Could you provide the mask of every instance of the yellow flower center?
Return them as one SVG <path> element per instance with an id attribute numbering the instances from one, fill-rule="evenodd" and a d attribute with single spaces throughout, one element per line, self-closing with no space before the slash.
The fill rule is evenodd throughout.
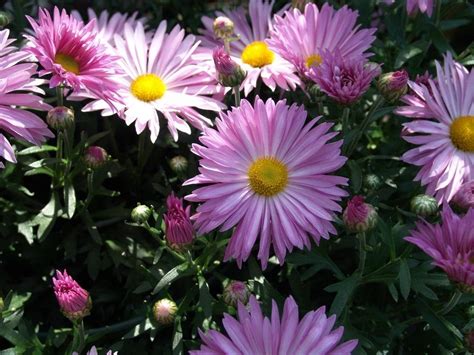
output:
<path id="1" fill-rule="evenodd" d="M 78 62 L 71 56 L 58 52 L 55 56 L 55 60 L 54 58 L 55 63 L 60 64 L 63 68 L 65 70 L 69 72 L 71 72 L 77 75 L 80 73 L 80 68 Z"/>
<path id="2" fill-rule="evenodd" d="M 132 83 L 130 87 L 131 93 L 138 99 L 145 102 L 149 102 L 154 101 L 161 98 L 165 93 L 167 88 L 165 83 L 163 82 L 161 78 L 154 74 L 145 74 L 137 77 Z"/>
<path id="3" fill-rule="evenodd" d="M 274 60 L 275 54 L 271 51 L 266 43 L 262 41 L 255 41 L 246 46 L 246 47 L 243 51 L 241 57 L 242 61 L 247 64 L 251 65 L 252 67 L 256 67 L 260 68 L 266 65 L 271 64 Z"/>
<path id="4" fill-rule="evenodd" d="M 315 67 L 319 66 L 322 62 L 322 58 L 320 55 L 316 54 L 309 55 L 306 59 L 305 63 L 307 68 Z"/>
<path id="5" fill-rule="evenodd" d="M 450 127 L 450 137 L 452 142 L 457 149 L 467 152 L 474 153 L 474 116 L 460 116 L 453 121 Z"/>
<path id="6" fill-rule="evenodd" d="M 254 192 L 260 195 L 268 197 L 275 195 L 283 191 L 287 185 L 288 181 L 288 171 L 286 166 L 280 161 L 272 157 L 265 157 L 257 159 L 253 162 L 248 170 L 248 175 L 250 186 Z"/>

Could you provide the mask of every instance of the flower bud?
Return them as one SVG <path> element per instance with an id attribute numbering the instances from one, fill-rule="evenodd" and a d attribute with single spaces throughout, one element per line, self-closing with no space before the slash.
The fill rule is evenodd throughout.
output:
<path id="1" fill-rule="evenodd" d="M 177 311 L 177 307 L 176 303 L 170 300 L 165 298 L 157 301 L 153 307 L 153 314 L 154 318 L 158 324 L 162 325 L 166 325 L 171 324 L 174 320 Z"/>
<path id="2" fill-rule="evenodd" d="M 380 188 L 382 184 L 382 182 L 378 175 L 373 174 L 369 174 L 365 176 L 364 180 L 364 184 L 368 190 L 376 190 Z"/>
<path id="3" fill-rule="evenodd" d="M 221 39 L 227 39 L 231 37 L 234 33 L 234 23 L 227 17 L 223 16 L 219 16 L 214 20 L 213 25 L 214 34 L 216 38 Z"/>
<path id="4" fill-rule="evenodd" d="M 194 229 L 190 217 L 190 205 L 184 210 L 183 204 L 183 200 L 178 198 L 173 193 L 168 196 L 166 203 L 167 205 L 167 212 L 164 216 L 166 231 L 165 230 L 166 239 L 171 248 L 180 251 L 187 248 L 193 242 Z"/>
<path id="5" fill-rule="evenodd" d="M 218 47 L 213 52 L 213 58 L 218 76 L 218 80 L 220 84 L 226 87 L 233 87 L 238 86 L 242 83 L 246 76 L 246 72 L 234 61 L 232 60 L 230 56 L 223 47 Z"/>
<path id="6" fill-rule="evenodd" d="M 84 161 L 87 167 L 92 168 L 92 169 L 97 168 L 101 166 L 107 161 L 109 157 L 106 150 L 101 147 L 97 146 L 91 146 L 86 149 L 84 156 Z"/>
<path id="7" fill-rule="evenodd" d="M 0 30 L 3 27 L 7 26 L 11 21 L 11 17 L 8 13 L 1 11 L 0 12 Z"/>
<path id="8" fill-rule="evenodd" d="M 52 109 L 48 112 L 46 120 L 50 127 L 55 128 L 53 129 L 59 130 L 64 129 L 73 124 L 75 119 L 74 111 L 67 107 L 63 106 L 59 106 Z"/>
<path id="9" fill-rule="evenodd" d="M 188 162 L 186 158 L 182 156 L 179 155 L 172 158 L 169 163 L 171 168 L 175 173 L 180 174 L 186 172 L 186 171 L 188 167 Z"/>
<path id="10" fill-rule="evenodd" d="M 420 194 L 412 198 L 410 205 L 412 212 L 416 214 L 421 217 L 427 217 L 436 214 L 438 210 L 438 205 L 437 201 L 434 197 L 427 195 Z"/>
<path id="11" fill-rule="evenodd" d="M 352 198 L 348 203 L 346 208 L 343 213 L 343 220 L 346 227 L 349 231 L 354 232 L 366 232 L 374 228 L 377 222 L 378 215 L 373 206 L 365 202 L 364 197 L 357 195 Z"/>
<path id="12" fill-rule="evenodd" d="M 136 223 L 142 224 L 146 222 L 152 214 L 152 210 L 148 206 L 139 204 L 132 210 L 131 215 L 131 219 Z"/>
<path id="13" fill-rule="evenodd" d="M 0 314 L 4 309 L 4 301 L 2 297 L 0 297 Z M 1 314 L 0 316 L 1 318 Z"/>
<path id="14" fill-rule="evenodd" d="M 403 69 L 398 71 L 386 73 L 379 76 L 377 83 L 377 87 L 380 92 L 388 102 L 395 102 L 400 98 L 407 93 L 408 87 L 408 73 Z"/>
<path id="15" fill-rule="evenodd" d="M 81 287 L 72 277 L 67 274 L 65 269 L 62 274 L 58 269 L 56 272 L 56 277 L 53 276 L 54 292 L 59 304 L 61 311 L 66 317 L 72 321 L 80 320 L 89 314 L 92 307 L 92 302 L 88 292 Z"/>
<path id="16" fill-rule="evenodd" d="M 463 184 L 460 188 L 456 193 L 451 201 L 455 208 L 457 210 L 461 212 L 467 212 L 470 208 L 474 208 L 474 180 Z"/>
<path id="17" fill-rule="evenodd" d="M 304 10 L 306 5 L 312 1 L 308 0 L 292 0 L 291 5 L 292 7 L 297 9 L 301 11 L 302 13 Z"/>
<path id="18" fill-rule="evenodd" d="M 245 282 L 237 281 L 230 281 L 224 289 L 222 297 L 225 303 L 228 305 L 235 307 L 241 302 L 244 306 L 248 301 L 251 294 Z"/>

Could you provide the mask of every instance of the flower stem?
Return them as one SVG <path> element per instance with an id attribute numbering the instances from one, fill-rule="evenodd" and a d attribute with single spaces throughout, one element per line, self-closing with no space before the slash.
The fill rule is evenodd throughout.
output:
<path id="1" fill-rule="evenodd" d="M 349 122 L 350 108 L 348 107 L 344 107 L 341 119 L 342 125 L 342 131 L 344 135 L 346 134 L 348 130 Z"/>
<path id="2" fill-rule="evenodd" d="M 63 87 L 64 86 L 60 85 L 56 87 L 57 99 L 57 106 L 63 106 L 64 102 L 64 94 Z"/>
<path id="3" fill-rule="evenodd" d="M 442 315 L 445 315 L 449 313 L 457 304 L 461 298 L 463 294 L 462 293 L 460 290 L 456 289 L 451 298 L 444 306 L 440 311 L 441 316 Z"/>
<path id="4" fill-rule="evenodd" d="M 232 89 L 234 90 L 235 102 L 236 107 L 240 106 L 240 90 L 239 86 L 236 86 Z"/>
<path id="5" fill-rule="evenodd" d="M 78 320 L 80 321 L 74 322 L 74 328 L 73 330 L 74 334 L 73 336 L 72 351 L 76 351 L 80 354 L 82 351 L 85 345 L 85 336 L 83 320 Z"/>
<path id="6" fill-rule="evenodd" d="M 359 234 L 358 232 L 359 244 L 359 262 L 358 271 L 361 277 L 362 277 L 364 272 L 367 252 L 366 249 L 366 236 L 365 232 L 360 232 Z"/>

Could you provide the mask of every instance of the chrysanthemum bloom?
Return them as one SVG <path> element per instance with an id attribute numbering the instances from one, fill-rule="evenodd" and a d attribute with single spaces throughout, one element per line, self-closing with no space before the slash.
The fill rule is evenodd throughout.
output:
<path id="1" fill-rule="evenodd" d="M 310 69 L 308 73 L 309 78 L 319 85 L 320 90 L 339 103 L 347 105 L 358 101 L 363 94 L 367 91 L 373 79 L 380 74 L 380 69 L 379 65 L 367 62 L 364 57 L 346 59 L 337 51 L 333 52 L 323 51 L 325 59 L 319 66 Z"/>
<path id="2" fill-rule="evenodd" d="M 388 102 L 394 102 L 404 95 L 405 95 L 408 89 L 408 73 L 403 69 L 401 70 L 382 74 L 377 81 L 377 87 L 380 92 L 383 96 Z"/>
<path id="3" fill-rule="evenodd" d="M 347 185 L 347 178 L 330 175 L 344 164 L 347 159 L 339 154 L 342 141 L 327 143 L 338 134 L 330 131 L 331 123 L 316 124 L 318 118 L 305 125 L 307 114 L 304 108 L 296 105 L 288 106 L 284 99 L 276 103 L 270 99 L 265 103 L 257 97 L 254 105 L 243 99 L 241 106 L 221 114 L 217 122 L 217 130 L 206 129 L 200 139 L 202 145 L 193 145 L 192 152 L 201 157 L 200 174 L 184 183 L 209 185 L 197 189 L 185 199 L 202 203 L 193 217 L 196 221 L 195 226 L 200 234 L 207 233 L 221 225 L 221 232 L 236 227 L 225 253 L 225 261 L 235 257 L 239 265 L 248 258 L 257 239 L 261 239 L 258 255 L 264 269 L 267 265 L 271 244 L 280 262 L 283 263 L 287 251 L 291 251 L 295 245 L 299 248 L 310 247 L 310 235 L 318 244 L 321 237 L 328 239 L 330 233 L 336 232 L 331 223 L 334 211 L 341 211 L 338 201 L 347 194 L 337 185 Z"/>
<path id="4" fill-rule="evenodd" d="M 429 80 L 432 93 L 424 86 L 411 82 L 410 86 L 416 95 L 405 95 L 401 100 L 409 105 L 397 108 L 396 113 L 401 115 L 418 119 L 404 124 L 405 132 L 403 139 L 419 146 L 405 153 L 402 158 L 405 162 L 422 167 L 415 179 L 421 181 L 422 185 L 427 185 L 427 194 L 435 196 L 440 204 L 445 201 L 449 202 L 459 189 L 462 184 L 474 179 L 474 70 L 468 71 L 465 67 L 453 61 L 450 53 L 445 58 L 444 70 L 437 62 L 437 81 Z"/>
<path id="5" fill-rule="evenodd" d="M 183 206 L 183 200 L 176 197 L 173 192 L 172 194 L 168 196 L 166 203 L 167 205 L 167 212 L 164 216 L 165 226 L 166 230 L 165 233 L 168 244 L 173 248 L 180 250 L 191 244 L 193 240 L 194 230 L 190 217 L 190 206 L 186 206 L 186 210 Z"/>
<path id="6" fill-rule="evenodd" d="M 95 28 L 96 24 L 94 20 L 85 25 L 80 21 L 67 14 L 65 10 L 60 11 L 56 6 L 52 17 L 46 9 L 39 9 L 39 17 L 37 21 L 27 16 L 33 30 L 33 34 L 24 36 L 30 41 L 25 49 L 35 56 L 43 69 L 38 74 L 43 75 L 52 74 L 49 83 L 51 88 L 61 85 L 71 88 L 74 93 L 79 93 L 83 92 L 104 100 L 111 106 L 111 110 L 117 110 L 117 102 L 121 102 L 121 98 L 117 93 L 117 83 L 114 78 L 122 71 L 118 65 L 118 57 L 111 55 L 106 45 L 101 43 Z"/>
<path id="7" fill-rule="evenodd" d="M 456 215 L 447 204 L 441 214 L 441 223 L 437 224 L 430 224 L 425 221 L 418 222 L 415 230 L 412 231 L 410 236 L 404 239 L 416 245 L 433 258 L 434 264 L 443 269 L 447 274 L 451 281 L 455 283 L 462 289 L 466 291 L 474 292 L 474 209 L 471 208 L 463 217 Z"/>
<path id="8" fill-rule="evenodd" d="M 294 64 L 302 76 L 307 74 L 310 69 L 318 66 L 325 60 L 323 51 L 333 52 L 337 49 L 342 57 L 348 59 L 366 57 L 370 54 L 363 53 L 370 48 L 371 44 L 375 39 L 375 28 L 361 29 L 356 24 L 358 12 L 350 10 L 346 5 L 337 11 L 325 2 L 320 11 L 314 3 L 307 4 L 303 14 L 297 9 L 292 9 L 285 12 L 284 16 L 275 16 L 275 22 L 271 34 L 271 38 L 268 42 L 281 56 Z"/>
<path id="9" fill-rule="evenodd" d="M 178 141 L 178 130 L 190 135 L 191 129 L 188 123 L 201 130 L 208 125 L 212 124 L 210 120 L 195 109 L 218 111 L 225 107 L 222 103 L 207 96 L 216 93 L 218 89 L 216 80 L 194 56 L 198 45 L 192 35 L 185 36 L 185 31 L 178 26 L 174 27 L 170 33 L 166 33 L 166 21 L 162 21 L 157 29 L 149 44 L 142 24 L 138 23 L 134 29 L 125 23 L 124 37 L 115 36 L 115 41 L 117 52 L 122 58 L 121 64 L 126 74 L 121 80 L 120 94 L 125 102 L 124 113 L 125 122 L 129 125 L 134 122 L 137 134 L 142 133 L 147 126 L 151 133 L 150 137 L 152 142 L 156 142 L 160 129 L 159 112 L 167 120 L 168 128 L 174 139 Z M 95 101 L 86 106 L 84 110 L 102 110 L 102 116 L 111 114 L 102 101 Z"/>
<path id="10" fill-rule="evenodd" d="M 213 52 L 213 58 L 216 70 L 218 76 L 217 77 L 220 84 L 226 87 L 236 87 L 241 85 L 246 76 L 246 72 L 234 61 L 232 59 L 229 54 L 225 51 L 224 47 L 217 47 Z"/>
<path id="11" fill-rule="evenodd" d="M 232 280 L 234 281 L 230 281 L 224 289 L 222 296 L 223 299 L 226 304 L 236 307 L 238 303 L 247 304 L 248 301 L 251 294 L 245 282 L 238 281 Z"/>
<path id="12" fill-rule="evenodd" d="M 56 272 L 56 277 L 53 277 L 54 291 L 62 313 L 72 321 L 81 319 L 90 314 L 90 311 L 92 306 L 92 302 L 88 292 L 81 287 L 72 277 L 67 274 L 65 269 L 62 274 L 58 269 Z"/>
<path id="13" fill-rule="evenodd" d="M 91 168 L 96 168 L 102 166 L 109 158 L 109 156 L 107 152 L 104 148 L 97 146 L 91 146 L 86 149 L 84 156 L 84 160 L 86 165 Z"/>
<path id="14" fill-rule="evenodd" d="M 161 299 L 156 302 L 153 307 L 153 315 L 156 322 L 162 325 L 167 325 L 172 323 L 175 317 L 177 310 L 177 306 L 175 302 L 171 300 L 164 298 L 166 299 Z"/>
<path id="15" fill-rule="evenodd" d="M 265 354 L 269 355 L 286 354 L 295 354 L 348 355 L 357 346 L 358 340 L 352 340 L 341 343 L 344 331 L 343 327 L 332 330 L 337 316 L 326 317 L 324 306 L 308 313 L 300 320 L 297 304 L 291 296 L 286 299 L 281 319 L 276 301 L 272 301 L 272 311 L 270 317 L 264 316 L 258 302 L 255 297 L 251 295 L 249 309 L 240 303 L 238 307 L 238 320 L 225 313 L 222 323 L 227 335 L 211 329 L 205 334 L 199 331 L 203 344 L 199 350 L 189 351 L 191 355 L 218 354 Z"/>
<path id="16" fill-rule="evenodd" d="M 234 32 L 240 38 L 230 43 L 230 52 L 231 58 L 239 64 L 248 74 L 240 87 L 246 96 L 257 86 L 258 79 L 261 78 L 264 84 L 274 91 L 277 86 L 285 90 L 294 90 L 300 82 L 299 78 L 294 74 L 295 69 L 293 65 L 281 57 L 270 48 L 266 42 L 269 37 L 269 32 L 272 26 L 272 12 L 273 2 L 268 2 L 265 0 L 250 0 L 248 14 L 251 22 L 246 20 L 247 12 L 242 6 L 234 10 L 227 10 L 223 12 L 217 12 L 215 16 L 227 16 L 234 24 Z M 223 42 L 215 37 L 213 29 L 213 19 L 206 16 L 202 18 L 202 22 L 205 28 L 200 30 L 202 38 L 203 45 L 212 50 L 217 46 L 221 46 Z"/>
<path id="17" fill-rule="evenodd" d="M 406 5 L 407 12 L 410 16 L 415 14 L 419 11 L 418 10 L 422 13 L 426 13 L 427 15 L 431 17 L 433 12 L 434 4 L 434 0 L 407 0 Z"/>
<path id="18" fill-rule="evenodd" d="M 474 208 L 474 180 L 463 184 L 454 196 L 451 202 L 453 203 L 455 207 L 462 211 L 466 211 L 470 208 Z"/>
<path id="19" fill-rule="evenodd" d="M 365 232 L 371 230 L 376 225 L 378 216 L 376 211 L 373 206 L 365 202 L 364 196 L 357 195 L 347 202 L 347 206 L 343 213 L 343 220 L 345 225 L 347 229 L 353 232 Z"/>
<path id="20" fill-rule="evenodd" d="M 46 123 L 34 113 L 21 109 L 23 107 L 41 110 L 47 110 L 52 107 L 44 103 L 40 97 L 33 93 L 44 93 L 38 86 L 42 81 L 31 77 L 36 73 L 37 66 L 32 63 L 19 63 L 29 58 L 29 54 L 25 52 L 16 50 L 16 48 L 10 45 L 14 40 L 9 38 L 9 30 L 2 30 L 0 33 L 0 130 L 8 133 L 16 138 L 24 140 L 36 145 L 40 145 L 45 141 L 47 137 L 53 137 L 52 133 L 47 127 Z M 0 157 L 10 162 L 16 163 L 16 158 L 12 146 L 4 135 L 0 132 Z M 5 166 L 0 160 L 0 169 Z"/>

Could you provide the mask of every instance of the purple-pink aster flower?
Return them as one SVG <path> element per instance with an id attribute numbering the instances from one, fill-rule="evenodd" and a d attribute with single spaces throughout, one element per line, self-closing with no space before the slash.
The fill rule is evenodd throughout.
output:
<path id="1" fill-rule="evenodd" d="M 427 194 L 435 196 L 440 203 L 451 200 L 463 183 L 474 180 L 474 69 L 469 71 L 463 66 L 453 60 L 452 56 L 448 53 L 445 58 L 444 68 L 437 62 L 437 80 L 428 80 L 431 91 L 425 86 L 410 82 L 410 87 L 416 94 L 401 97 L 407 106 L 399 107 L 395 112 L 401 115 L 417 119 L 404 124 L 405 132 L 403 139 L 418 146 L 405 153 L 402 158 L 405 162 L 422 167 L 415 179 L 427 186 Z"/>
<path id="2" fill-rule="evenodd" d="M 52 74 L 49 83 L 51 88 L 61 85 L 71 88 L 74 93 L 79 93 L 83 92 L 105 100 L 114 111 L 118 108 L 115 102 L 121 102 L 121 98 L 117 93 L 117 85 L 115 78 L 121 71 L 118 65 L 118 57 L 111 55 L 108 46 L 102 43 L 97 31 L 95 19 L 86 24 L 70 15 L 64 10 L 60 11 L 56 6 L 52 16 L 46 9 L 40 9 L 38 21 L 27 16 L 33 30 L 33 34 L 24 36 L 30 41 L 25 49 L 35 56 L 43 69 L 38 74 L 43 75 Z"/>
<path id="3" fill-rule="evenodd" d="M 249 0 L 248 11 L 243 6 L 233 10 L 225 10 L 221 12 L 216 12 L 216 16 L 224 16 L 230 19 L 234 24 L 234 34 L 240 37 L 230 43 L 230 55 L 248 74 L 240 86 L 246 96 L 257 86 L 257 82 L 260 77 L 264 84 L 274 91 L 277 86 L 285 90 L 294 90 L 301 82 L 294 72 L 295 67 L 271 49 L 266 42 L 273 24 L 272 11 L 274 1 L 258 0 Z M 202 35 L 201 39 L 204 46 L 211 50 L 223 44 L 222 40 L 215 38 L 213 27 L 214 19 L 209 17 L 205 16 L 201 19 L 205 29 L 200 30 Z M 247 14 L 250 21 L 247 20 Z"/>
<path id="4" fill-rule="evenodd" d="M 407 12 L 410 16 L 416 14 L 418 10 L 422 13 L 427 13 L 427 15 L 431 17 L 433 12 L 434 4 L 434 0 L 407 0 L 406 5 Z"/>
<path id="5" fill-rule="evenodd" d="M 297 8 L 286 11 L 283 16 L 276 15 L 271 37 L 268 43 L 283 57 L 295 65 L 301 75 L 306 75 L 310 69 L 316 67 L 326 60 L 323 51 L 333 52 L 337 49 L 341 56 L 346 59 L 366 57 L 370 54 L 364 52 L 370 48 L 371 44 L 375 39 L 375 28 L 365 29 L 359 29 L 359 25 L 356 24 L 358 13 L 345 6 L 337 10 L 325 2 L 320 11 L 314 3 L 307 4 L 303 14 Z"/>
<path id="6" fill-rule="evenodd" d="M 48 137 L 53 137 L 52 133 L 47 127 L 46 123 L 35 114 L 20 108 L 25 107 L 40 110 L 47 110 L 52 107 L 44 103 L 40 97 L 34 93 L 44 93 L 38 86 L 42 81 L 31 77 L 36 73 L 37 64 L 29 63 L 21 63 L 29 58 L 29 54 L 23 51 L 17 51 L 15 47 L 9 45 L 15 40 L 9 38 L 9 30 L 2 30 L 0 33 L 0 131 L 6 132 L 16 138 L 24 140 L 36 145 L 40 145 Z M 7 161 L 15 163 L 16 159 L 13 148 L 5 136 L 0 132 L 0 156 Z M 4 167 L 4 163 L 0 161 L 0 168 Z"/>
<path id="7" fill-rule="evenodd" d="M 325 60 L 319 65 L 310 69 L 308 73 L 309 78 L 318 84 L 321 90 L 337 102 L 343 104 L 351 104 L 359 100 L 362 95 L 367 91 L 373 79 L 380 74 L 380 66 L 372 63 L 367 63 L 366 59 L 362 57 L 356 58 L 345 58 L 337 51 L 332 53 L 328 51 L 323 52 Z"/>
<path id="8" fill-rule="evenodd" d="M 455 214 L 448 205 L 446 205 L 441 213 L 441 223 L 437 224 L 431 224 L 425 221 L 419 222 L 406 240 L 416 245 L 432 258 L 433 258 L 434 264 L 443 269 L 451 280 L 456 283 L 463 289 L 474 292 L 474 208 L 472 208 L 462 217 Z"/>
<path id="9" fill-rule="evenodd" d="M 54 291 L 62 312 L 65 316 L 71 320 L 81 319 L 90 314 L 90 310 L 92 306 L 92 303 L 88 292 L 81 287 L 72 277 L 67 274 L 65 269 L 62 274 L 58 269 L 56 272 L 56 277 L 53 277 Z"/>
<path id="10" fill-rule="evenodd" d="M 167 205 L 167 212 L 164 216 L 166 231 L 166 239 L 170 246 L 177 249 L 180 249 L 192 243 L 193 240 L 194 230 L 190 217 L 190 206 L 186 206 L 186 210 L 183 206 L 183 200 L 176 197 L 173 192 L 172 194 L 168 196 L 166 203 Z"/>
<path id="11" fill-rule="evenodd" d="M 286 299 L 281 317 L 276 302 L 272 300 L 272 311 L 270 317 L 264 316 L 258 302 L 255 297 L 251 296 L 248 309 L 239 302 L 238 309 L 238 320 L 228 314 L 224 314 L 223 326 L 226 331 L 226 335 L 215 330 L 210 330 L 205 334 L 199 331 L 203 344 L 199 350 L 191 351 L 190 355 L 231 354 L 265 354 L 269 355 L 288 354 L 296 354 L 347 355 L 357 346 L 358 340 L 352 340 L 341 343 L 344 332 L 343 326 L 333 330 L 336 316 L 327 317 L 324 306 L 308 313 L 300 320 L 298 307 L 295 301 L 291 296 Z"/>
<path id="12" fill-rule="evenodd" d="M 337 185 L 347 185 L 347 178 L 331 175 L 345 163 L 346 159 L 340 155 L 341 140 L 329 143 L 338 133 L 329 131 L 331 123 L 316 124 L 319 117 L 306 124 L 307 114 L 303 107 L 295 105 L 287 106 L 285 99 L 276 103 L 270 99 L 265 102 L 257 98 L 254 105 L 244 99 L 240 106 L 220 115 L 216 122 L 217 129 L 206 129 L 200 139 L 202 145 L 194 144 L 191 151 L 200 157 L 200 174 L 184 183 L 209 185 L 195 190 L 185 199 L 202 203 L 193 217 L 196 221 L 195 226 L 201 235 L 221 226 L 221 232 L 236 227 L 225 253 L 225 261 L 235 257 L 239 265 L 248 258 L 256 241 L 260 239 L 258 257 L 265 269 L 272 245 L 279 262 L 283 263 L 286 253 L 296 247 L 311 247 L 311 238 L 319 243 L 321 237 L 328 239 L 330 233 L 336 232 L 332 224 L 334 211 L 341 211 L 338 201 L 347 194 Z"/>
<path id="13" fill-rule="evenodd" d="M 469 208 L 474 208 L 474 180 L 472 180 L 463 184 L 454 196 L 451 202 L 460 210 L 465 211 L 469 210 Z"/>

